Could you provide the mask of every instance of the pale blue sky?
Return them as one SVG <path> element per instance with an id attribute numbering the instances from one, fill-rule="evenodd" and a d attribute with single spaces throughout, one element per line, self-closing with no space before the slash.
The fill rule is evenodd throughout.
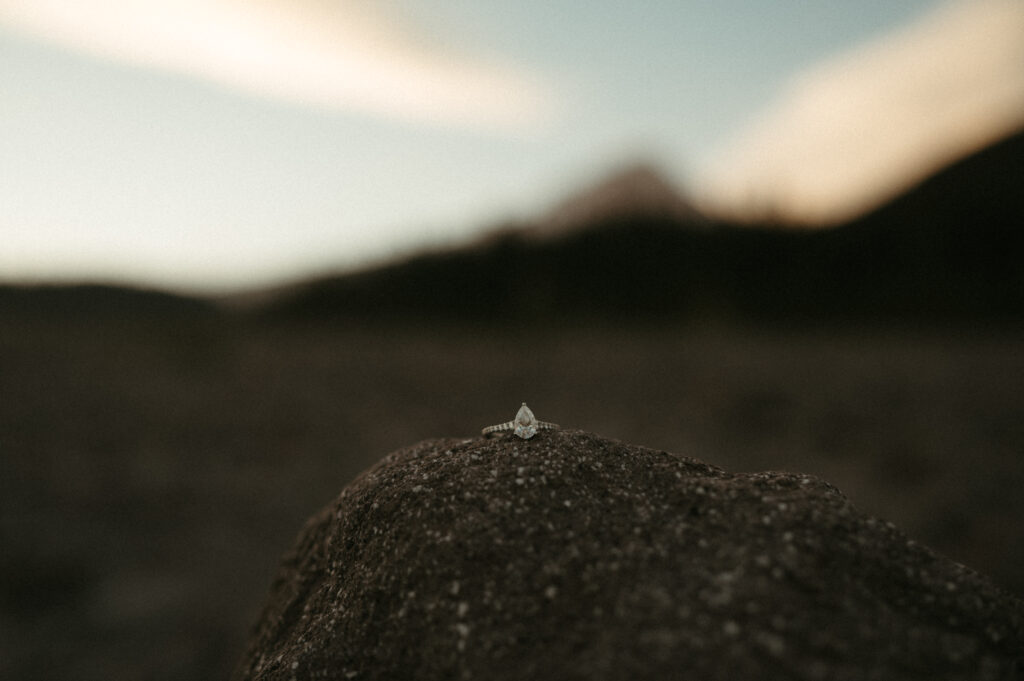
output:
<path id="1" fill-rule="evenodd" d="M 653 157 L 680 183 L 693 176 L 779 95 L 792 77 L 825 59 L 920 17 L 941 4 L 930 0 L 835 2 L 720 0 L 715 2 L 573 3 L 548 0 L 391 0 L 383 11 L 430 50 L 452 45 L 459 55 L 510 65 L 538 83 L 551 107 L 539 122 L 493 128 L 392 116 L 368 110 L 319 107 L 234 89 L 199 77 L 99 56 L 36 36 L 0 21 L 0 278 L 10 280 L 88 277 L 197 290 L 261 285 L 408 250 L 419 245 L 461 239 L 504 218 L 536 215 L 564 194 L 634 156 Z"/>

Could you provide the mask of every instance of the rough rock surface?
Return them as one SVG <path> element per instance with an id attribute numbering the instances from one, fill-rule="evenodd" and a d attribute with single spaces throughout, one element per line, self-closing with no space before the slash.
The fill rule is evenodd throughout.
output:
<path id="1" fill-rule="evenodd" d="M 234 678 L 239 679 L 867 679 L 1024 679 L 1024 604 L 976 573 L 909 540 L 891 525 L 860 513 L 835 487 L 812 477 L 778 473 L 731 474 L 693 459 L 616 442 L 578 431 L 543 432 L 529 442 L 512 438 L 428 441 L 390 455 L 347 487 L 333 503 L 309 521 L 274 582 L 268 603 Z"/>

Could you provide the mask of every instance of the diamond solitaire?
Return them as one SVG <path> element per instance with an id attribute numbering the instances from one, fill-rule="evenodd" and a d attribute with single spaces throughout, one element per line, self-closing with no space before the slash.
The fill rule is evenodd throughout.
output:
<path id="1" fill-rule="evenodd" d="M 482 435 L 487 436 L 493 433 L 502 432 L 511 430 L 518 437 L 525 440 L 534 437 L 539 430 L 560 428 L 557 424 L 538 421 L 532 411 L 524 401 L 513 421 L 487 427 L 482 430 Z"/>

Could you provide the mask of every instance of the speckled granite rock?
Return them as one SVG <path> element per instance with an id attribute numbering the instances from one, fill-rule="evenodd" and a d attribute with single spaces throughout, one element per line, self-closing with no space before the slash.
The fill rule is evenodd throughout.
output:
<path id="1" fill-rule="evenodd" d="M 546 432 L 527 442 L 513 438 L 428 441 L 392 454 L 348 486 L 332 504 L 310 520 L 274 582 L 268 604 L 236 673 L 235 679 L 857 679 L 1024 679 L 1024 604 L 975 573 L 910 541 L 891 525 L 859 513 L 836 488 L 811 477 L 778 473 L 730 474 L 695 460 L 571 431 Z"/>

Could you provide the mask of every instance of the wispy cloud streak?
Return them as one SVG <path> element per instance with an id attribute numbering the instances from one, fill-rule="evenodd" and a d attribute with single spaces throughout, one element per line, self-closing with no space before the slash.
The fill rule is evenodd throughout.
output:
<path id="1" fill-rule="evenodd" d="M 260 96 L 342 111 L 353 111 L 414 121 L 479 128 L 519 130 L 544 123 L 557 108 L 551 89 L 539 78 L 525 70 L 486 55 L 467 55 L 418 35 L 400 18 L 384 12 L 381 5 L 345 0 L 0 0 L 0 24 L 60 45 L 124 63 L 189 75 Z"/>
<path id="2" fill-rule="evenodd" d="M 829 61 L 798 77 L 781 99 L 726 149 L 703 179 L 704 191 L 713 206 L 739 208 L 751 217 L 764 210 L 785 218 L 815 223 L 840 221 L 874 206 L 922 178 L 933 169 L 1024 124 L 1024 3 L 1019 0 L 958 0 L 912 26 Z"/>

